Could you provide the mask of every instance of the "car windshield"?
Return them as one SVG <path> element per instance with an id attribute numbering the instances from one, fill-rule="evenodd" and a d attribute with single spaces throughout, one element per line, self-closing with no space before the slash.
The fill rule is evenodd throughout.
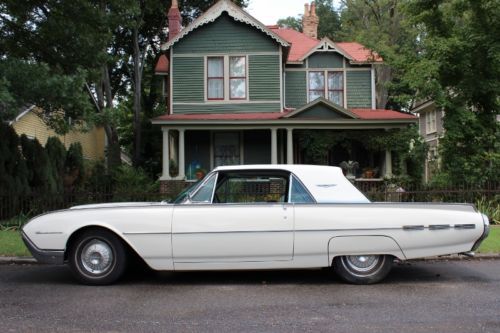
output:
<path id="1" fill-rule="evenodd" d="M 190 186 L 185 189 L 177 195 L 174 199 L 169 202 L 173 204 L 178 204 L 183 202 L 189 195 L 190 193 L 194 192 L 197 188 L 202 182 L 204 178 L 197 181 Z"/>

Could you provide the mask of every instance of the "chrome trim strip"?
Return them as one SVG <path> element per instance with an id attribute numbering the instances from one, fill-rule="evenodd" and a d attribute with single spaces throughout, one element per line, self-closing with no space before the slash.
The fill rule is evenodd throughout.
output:
<path id="1" fill-rule="evenodd" d="M 63 232 L 46 232 L 36 231 L 35 234 L 40 235 L 58 234 L 63 234 Z"/>
<path id="2" fill-rule="evenodd" d="M 268 233 L 297 232 L 333 232 L 356 231 L 370 231 L 393 230 L 401 230 L 401 228 L 377 228 L 355 229 L 315 229 L 293 230 L 294 229 L 286 230 L 246 230 L 224 231 L 211 231 L 189 232 L 173 232 L 172 235 L 193 234 L 215 234 L 238 233 Z"/>
<path id="3" fill-rule="evenodd" d="M 439 224 L 435 225 L 429 225 L 429 230 L 442 230 L 449 229 L 450 227 L 450 225 L 448 224 Z"/>
<path id="4" fill-rule="evenodd" d="M 126 235 L 164 235 L 169 235 L 172 233 L 170 232 L 124 232 L 121 234 Z"/>
<path id="5" fill-rule="evenodd" d="M 454 227 L 456 229 L 475 229 L 476 227 L 476 225 L 474 224 L 455 224 Z"/>
<path id="6" fill-rule="evenodd" d="M 405 225 L 407 226 L 403 226 L 402 229 L 406 231 L 420 230 L 424 230 L 425 229 L 424 225 Z"/>

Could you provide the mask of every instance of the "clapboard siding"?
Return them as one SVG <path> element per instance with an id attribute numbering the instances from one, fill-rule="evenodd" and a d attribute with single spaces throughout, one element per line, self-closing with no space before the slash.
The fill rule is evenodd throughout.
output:
<path id="1" fill-rule="evenodd" d="M 260 101 L 264 100 L 268 101 L 273 100 L 280 100 L 280 59 L 279 55 L 273 56 L 274 55 L 253 56 L 252 54 L 249 58 L 249 96 L 251 101 Z"/>
<path id="2" fill-rule="evenodd" d="M 346 73 L 347 105 L 348 108 L 371 108 L 371 71 L 349 71 Z"/>

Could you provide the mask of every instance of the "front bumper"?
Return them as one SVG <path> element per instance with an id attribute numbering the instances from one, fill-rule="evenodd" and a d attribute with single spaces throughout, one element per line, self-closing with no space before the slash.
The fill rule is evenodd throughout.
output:
<path id="1" fill-rule="evenodd" d="M 482 241 L 488 237 L 490 231 L 490 227 L 489 220 L 487 216 L 483 214 L 481 214 L 483 219 L 483 224 L 484 228 L 483 233 L 481 236 L 475 243 L 471 250 L 472 251 L 474 251 L 478 249 L 482 242 Z"/>
<path id="2" fill-rule="evenodd" d="M 37 247 L 28 237 L 24 232 L 21 232 L 23 241 L 33 256 L 39 263 L 52 264 L 60 265 L 64 264 L 64 251 L 60 250 L 42 250 Z"/>

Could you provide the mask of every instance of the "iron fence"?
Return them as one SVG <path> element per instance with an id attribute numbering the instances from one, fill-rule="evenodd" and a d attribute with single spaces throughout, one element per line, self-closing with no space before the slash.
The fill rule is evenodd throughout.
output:
<path id="1" fill-rule="evenodd" d="M 117 193 L 104 189 L 89 191 L 82 191 L 47 194 L 14 195 L 0 194 L 0 224 L 9 219 L 21 215 L 32 216 L 49 211 L 67 208 L 71 206 L 106 202 L 124 202 L 157 201 L 168 200 L 169 198 L 158 192 Z M 372 201 L 419 202 L 443 202 L 476 203 L 480 200 L 492 200 L 497 206 L 500 199 L 500 183 L 490 183 L 477 185 L 473 184 L 455 184 L 447 186 L 433 186 L 421 185 L 415 186 L 394 184 L 382 182 L 358 182 L 354 184 Z"/>

